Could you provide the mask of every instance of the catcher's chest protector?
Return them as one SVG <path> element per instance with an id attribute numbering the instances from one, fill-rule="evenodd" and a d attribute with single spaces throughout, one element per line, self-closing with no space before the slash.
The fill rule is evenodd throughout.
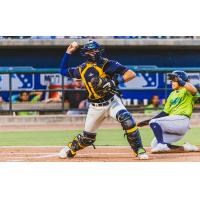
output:
<path id="1" fill-rule="evenodd" d="M 92 99 L 100 99 L 101 97 L 95 92 L 93 87 L 91 83 L 91 79 L 94 77 L 99 77 L 104 78 L 109 76 L 103 71 L 103 68 L 106 63 L 102 66 L 98 66 L 92 63 L 86 63 L 84 67 L 85 68 L 79 68 L 79 70 L 81 77 L 82 81 L 83 81 L 88 92 L 89 98 Z"/>

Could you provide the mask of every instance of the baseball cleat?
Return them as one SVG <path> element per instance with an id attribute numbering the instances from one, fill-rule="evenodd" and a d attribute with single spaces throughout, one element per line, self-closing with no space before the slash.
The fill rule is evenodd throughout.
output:
<path id="1" fill-rule="evenodd" d="M 137 156 L 139 160 L 147 160 L 149 158 L 147 153 L 146 153 L 145 149 L 142 148 L 138 150 L 138 152 Z"/>
<path id="2" fill-rule="evenodd" d="M 184 151 L 191 152 L 195 152 L 199 151 L 199 148 L 196 146 L 189 143 L 186 143 L 182 146 L 184 147 Z"/>
<path id="3" fill-rule="evenodd" d="M 63 159 L 67 158 L 67 152 L 70 151 L 70 148 L 67 146 L 63 148 L 63 150 L 62 148 L 58 154 L 59 158 Z"/>
<path id="4" fill-rule="evenodd" d="M 156 147 L 152 148 L 151 151 L 153 153 L 165 152 L 169 152 L 171 150 L 167 145 L 167 144 L 158 143 Z"/>
<path id="5" fill-rule="evenodd" d="M 148 160 L 149 158 L 148 154 L 146 153 L 140 153 L 142 154 L 138 154 L 138 159 L 141 160 Z"/>
<path id="6" fill-rule="evenodd" d="M 68 158 L 72 158 L 77 154 L 75 152 L 71 152 L 73 151 L 67 146 L 62 149 L 61 150 L 58 154 L 59 158 L 64 159 Z"/>

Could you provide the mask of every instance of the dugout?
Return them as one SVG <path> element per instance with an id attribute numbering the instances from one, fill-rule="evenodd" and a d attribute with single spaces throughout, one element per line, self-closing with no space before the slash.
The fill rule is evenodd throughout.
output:
<path id="1" fill-rule="evenodd" d="M 97 41 L 105 47 L 105 55 L 111 59 L 117 60 L 125 65 L 133 66 L 154 66 L 158 68 L 175 67 L 181 68 L 184 67 L 191 68 L 195 67 L 200 69 L 200 39 L 97 39 Z M 0 39 L 0 66 L 8 66 L 14 68 L 18 66 L 31 66 L 34 68 L 58 68 L 61 59 L 67 45 L 75 40 L 73 39 L 33 39 Z M 130 98 L 132 99 L 137 98 L 143 99 L 145 98 L 150 99 L 153 94 L 159 94 L 163 99 L 166 95 L 166 92 L 156 91 L 151 89 L 144 92 L 143 88 L 136 91 L 135 89 L 123 93 L 125 99 Z M 77 51 L 71 59 L 71 66 L 75 66 L 84 61 Z M 157 78 L 160 85 L 157 85 L 157 88 L 164 87 L 163 77 L 162 75 Z M 40 78 L 37 74 L 35 78 L 35 84 L 34 89 L 40 88 L 39 82 Z M 85 43 L 89 39 L 76 39 L 81 44 Z M 198 79 L 197 82 L 200 82 L 200 76 L 197 72 L 195 75 Z M 6 98 L 8 99 L 8 94 Z"/>

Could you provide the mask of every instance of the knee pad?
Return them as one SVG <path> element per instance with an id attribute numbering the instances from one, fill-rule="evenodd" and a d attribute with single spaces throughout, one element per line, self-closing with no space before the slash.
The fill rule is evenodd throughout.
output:
<path id="1" fill-rule="evenodd" d="M 136 124 L 131 114 L 131 113 L 126 110 L 120 110 L 116 115 L 117 120 L 121 123 L 123 129 L 128 133 L 135 132 L 137 129 Z"/>
<path id="2" fill-rule="evenodd" d="M 84 131 L 83 132 L 82 134 L 78 134 L 69 145 L 69 146 L 73 151 L 77 151 L 82 149 L 88 146 L 93 145 L 94 148 L 93 142 L 94 143 L 96 139 L 96 133 L 92 133 Z"/>

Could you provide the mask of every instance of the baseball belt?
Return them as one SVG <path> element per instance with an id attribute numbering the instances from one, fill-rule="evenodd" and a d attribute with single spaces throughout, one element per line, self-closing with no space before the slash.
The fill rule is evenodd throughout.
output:
<path id="1" fill-rule="evenodd" d="M 113 97 L 107 101 L 100 103 L 90 103 L 94 106 L 97 107 L 101 107 L 109 105 L 114 99 L 114 97 Z"/>

